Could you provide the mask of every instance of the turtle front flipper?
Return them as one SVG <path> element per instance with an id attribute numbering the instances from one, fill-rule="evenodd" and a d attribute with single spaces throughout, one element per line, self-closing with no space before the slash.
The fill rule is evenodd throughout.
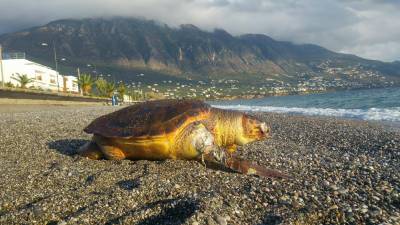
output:
<path id="1" fill-rule="evenodd" d="M 185 128 L 175 137 L 174 144 L 172 148 L 174 151 L 174 158 L 181 159 L 191 160 L 201 158 L 203 154 L 207 154 L 216 147 L 214 143 L 214 138 L 211 132 L 208 131 L 205 126 L 201 123 L 192 123 Z"/>
<path id="2" fill-rule="evenodd" d="M 277 170 L 269 169 L 258 165 L 253 162 L 241 159 L 237 157 L 232 156 L 232 157 L 227 159 L 225 162 L 225 166 L 237 172 L 244 174 L 252 175 L 256 175 L 261 177 L 282 178 L 289 178 L 289 176 Z"/>
<path id="3" fill-rule="evenodd" d="M 289 176 L 279 171 L 266 168 L 258 165 L 253 162 L 242 159 L 232 154 L 228 151 L 220 149 L 216 149 L 205 156 L 206 161 L 215 162 L 238 173 L 250 175 L 256 175 L 261 177 L 282 178 L 289 178 Z"/>

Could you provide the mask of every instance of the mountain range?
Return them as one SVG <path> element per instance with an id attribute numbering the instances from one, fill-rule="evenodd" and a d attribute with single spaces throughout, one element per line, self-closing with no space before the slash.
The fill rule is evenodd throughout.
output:
<path id="1" fill-rule="evenodd" d="M 89 19 L 68 19 L 54 21 L 42 26 L 35 27 L 12 33 L 0 35 L 0 42 L 6 52 L 20 51 L 26 53 L 28 57 L 38 62 L 54 67 L 54 57 L 53 46 L 56 51 L 60 69 L 62 73 L 75 73 L 77 66 L 83 71 L 97 74 L 111 74 L 116 79 L 124 80 L 128 82 L 141 80 L 145 82 L 151 82 L 169 79 L 185 81 L 236 81 L 243 84 L 255 85 L 276 84 L 301 85 L 310 81 L 328 84 L 340 84 L 360 86 L 375 86 L 395 85 L 400 83 L 400 61 L 391 63 L 365 59 L 354 55 L 337 53 L 314 44 L 296 44 L 289 42 L 275 40 L 268 36 L 261 34 L 249 34 L 234 36 L 222 29 L 216 29 L 210 32 L 202 30 L 193 25 L 187 24 L 175 28 L 156 21 L 133 18 L 93 18 Z"/>

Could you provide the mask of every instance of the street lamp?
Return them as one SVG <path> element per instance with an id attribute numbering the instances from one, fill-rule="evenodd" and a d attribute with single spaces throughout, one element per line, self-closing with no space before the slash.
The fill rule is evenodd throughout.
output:
<path id="1" fill-rule="evenodd" d="M 59 76 L 58 67 L 57 59 L 56 48 L 54 40 L 53 42 L 53 48 L 54 54 L 55 68 L 57 76 L 57 82 L 58 92 L 60 92 L 59 80 Z"/>
<path id="2" fill-rule="evenodd" d="M 2 83 L 1 81 L 2 85 L 2 87 L 3 89 L 5 85 L 4 82 L 5 84 L 3 72 L 2 59 L 2 47 L 0 44 L 0 72 L 2 80 L 1 79 Z"/>
<path id="3" fill-rule="evenodd" d="M 55 65 L 55 69 L 57 77 L 57 88 L 58 92 L 60 92 L 59 79 L 58 66 L 57 57 L 56 48 L 55 41 L 53 41 L 53 52 Z M 43 45 L 41 46 L 47 47 L 48 45 L 49 44 L 44 42 L 40 44 Z"/>

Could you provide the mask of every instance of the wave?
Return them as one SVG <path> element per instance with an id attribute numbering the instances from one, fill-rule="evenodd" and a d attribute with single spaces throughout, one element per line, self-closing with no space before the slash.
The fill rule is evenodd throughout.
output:
<path id="1" fill-rule="evenodd" d="M 345 109 L 323 108 L 312 108 L 285 107 L 263 106 L 237 105 L 213 105 L 213 107 L 225 109 L 230 109 L 246 111 L 273 112 L 282 113 L 299 114 L 317 116 L 332 116 L 339 117 L 360 119 L 365 120 L 370 120 L 387 121 L 400 122 L 400 107 L 384 108 L 355 109 Z"/>

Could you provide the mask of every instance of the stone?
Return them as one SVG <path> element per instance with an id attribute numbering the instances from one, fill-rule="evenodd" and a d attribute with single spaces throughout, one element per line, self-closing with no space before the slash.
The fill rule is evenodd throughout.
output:
<path id="1" fill-rule="evenodd" d="M 220 225 L 227 225 L 227 221 L 225 217 L 218 215 L 217 214 L 216 219 L 217 223 Z"/>

